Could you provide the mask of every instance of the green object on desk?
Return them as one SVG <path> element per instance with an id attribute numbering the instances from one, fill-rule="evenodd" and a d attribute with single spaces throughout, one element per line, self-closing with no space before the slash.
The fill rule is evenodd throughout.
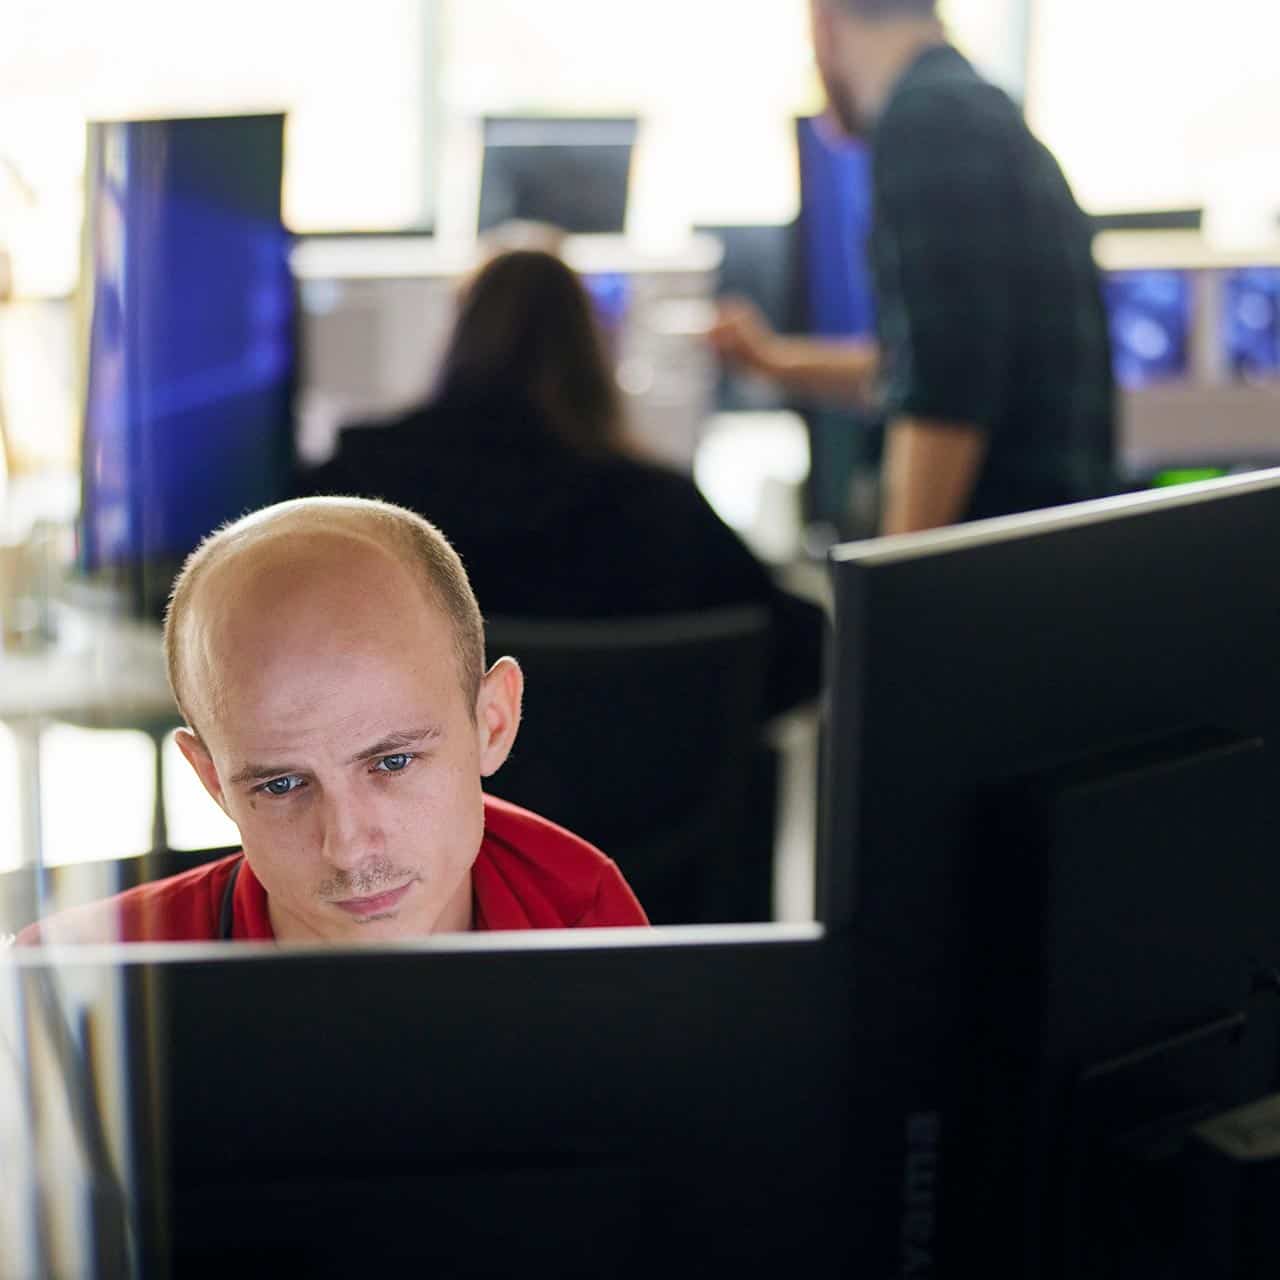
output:
<path id="1" fill-rule="evenodd" d="M 1215 467 L 1203 467 L 1201 468 L 1187 468 L 1171 469 L 1159 472 L 1151 480 L 1151 488 L 1169 487 L 1220 478 L 1228 474 L 1225 468 Z"/>

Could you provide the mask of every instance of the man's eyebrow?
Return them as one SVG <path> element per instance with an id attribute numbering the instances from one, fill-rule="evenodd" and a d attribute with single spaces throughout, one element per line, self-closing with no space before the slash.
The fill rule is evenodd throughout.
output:
<path id="1" fill-rule="evenodd" d="M 244 766 L 233 775 L 230 780 L 230 785 L 234 786 L 251 781 L 268 779 L 292 773 L 297 771 L 294 766 L 284 765 L 261 765 L 252 763 Z"/>
<path id="2" fill-rule="evenodd" d="M 441 736 L 441 729 L 434 724 L 423 728 L 393 732 L 348 758 L 346 763 L 350 764 L 393 753 L 399 749 Z M 229 784 L 233 786 L 252 781 L 269 779 L 290 774 L 298 771 L 298 767 L 287 764 L 270 765 L 249 763 L 245 765 L 232 776 Z"/>
<path id="3" fill-rule="evenodd" d="M 347 763 L 356 763 L 376 757 L 393 753 L 399 749 L 417 744 L 425 740 L 441 737 L 441 728 L 437 725 L 430 725 L 423 728 L 393 732 L 387 735 L 368 747 L 349 757 Z"/>

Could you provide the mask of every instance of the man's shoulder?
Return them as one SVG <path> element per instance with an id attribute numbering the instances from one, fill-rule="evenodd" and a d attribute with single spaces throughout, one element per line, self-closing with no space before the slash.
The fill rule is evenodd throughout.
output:
<path id="1" fill-rule="evenodd" d="M 647 920 L 613 860 L 590 842 L 550 820 L 512 803 L 486 794 L 484 802 L 485 833 L 477 868 L 476 888 L 482 914 L 490 928 L 542 928 L 647 924 Z"/>
<path id="2" fill-rule="evenodd" d="M 500 847 L 534 861 L 549 871 L 561 872 L 575 882 L 598 875 L 615 865 L 602 851 L 588 841 L 556 823 L 520 806 L 487 794 L 484 799 L 486 840 L 495 841 Z"/>
<path id="3" fill-rule="evenodd" d="M 75 907 L 45 918 L 19 932 L 18 945 L 135 942 L 201 941 L 215 939 L 222 895 L 233 868 L 243 855 L 236 853 L 160 880 L 143 883 L 109 898 Z"/>
<path id="4" fill-rule="evenodd" d="M 901 163 L 904 141 L 920 146 L 949 139 L 970 142 L 987 137 L 992 139 L 1025 135 L 1027 128 L 1022 114 L 1005 91 L 979 74 L 959 53 L 945 45 L 924 55 L 905 75 L 892 94 L 875 129 L 876 150 L 880 159 Z"/>

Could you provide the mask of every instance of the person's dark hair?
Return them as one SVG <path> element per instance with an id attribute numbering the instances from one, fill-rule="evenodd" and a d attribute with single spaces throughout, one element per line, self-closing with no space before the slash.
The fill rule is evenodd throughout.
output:
<path id="1" fill-rule="evenodd" d="M 825 0 L 835 7 L 854 16 L 876 20 L 899 18 L 934 18 L 938 16 L 938 0 Z"/>
<path id="2" fill-rule="evenodd" d="M 436 399 L 488 399 L 505 394 L 531 405 L 542 424 L 569 446 L 587 452 L 609 452 L 621 444 L 621 399 L 602 331 L 597 322 L 592 302 L 575 272 L 551 252 L 525 249 L 498 253 L 466 284 L 435 388 Z"/>

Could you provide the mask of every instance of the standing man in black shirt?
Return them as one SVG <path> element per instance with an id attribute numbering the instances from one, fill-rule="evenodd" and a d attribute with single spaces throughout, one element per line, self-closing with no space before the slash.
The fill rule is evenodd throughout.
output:
<path id="1" fill-rule="evenodd" d="M 746 302 L 726 303 L 711 336 L 722 356 L 776 379 L 795 393 L 878 400 L 886 421 L 881 500 L 881 532 L 905 532 L 1101 496 L 1111 485 L 1114 403 L 1109 334 L 1088 219 L 1078 206 L 1054 157 L 1032 134 L 1009 96 L 987 81 L 946 40 L 935 0 L 811 0 L 815 55 L 833 115 L 849 135 L 869 137 L 872 153 L 873 211 L 870 250 L 878 313 L 877 344 L 778 336 Z"/>

